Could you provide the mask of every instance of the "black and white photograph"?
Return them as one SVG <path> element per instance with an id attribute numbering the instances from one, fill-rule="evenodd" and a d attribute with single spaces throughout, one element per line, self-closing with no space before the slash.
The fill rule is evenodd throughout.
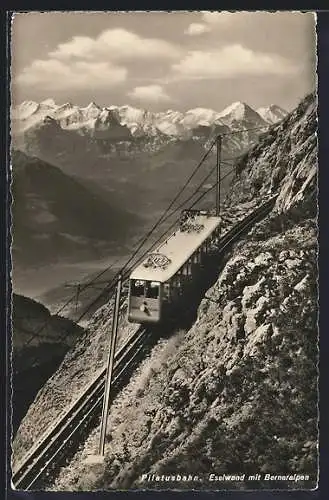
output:
<path id="1" fill-rule="evenodd" d="M 132 490 L 317 490 L 319 475 L 318 408 L 318 246 L 317 13 L 309 11 L 125 11 L 30 11 L 11 14 L 10 114 L 12 307 L 11 398 L 11 484 L 13 489 L 58 492 Z"/>

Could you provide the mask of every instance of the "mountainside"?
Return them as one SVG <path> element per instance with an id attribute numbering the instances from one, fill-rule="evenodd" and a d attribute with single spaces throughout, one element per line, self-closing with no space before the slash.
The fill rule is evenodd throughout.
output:
<path id="1" fill-rule="evenodd" d="M 317 125 L 316 108 L 317 104 L 314 95 L 309 95 L 300 103 L 298 107 L 278 124 L 272 127 L 269 132 L 260 136 L 258 143 L 249 150 L 235 165 L 235 175 L 232 179 L 232 185 L 228 195 L 228 200 L 233 203 L 247 200 L 266 193 L 279 191 L 279 196 L 276 203 L 277 210 L 283 212 L 292 208 L 297 209 L 301 204 L 301 209 L 305 210 L 306 204 L 314 207 L 317 194 L 317 140 L 316 133 Z"/>
<path id="2" fill-rule="evenodd" d="M 77 260 L 83 258 L 102 255 L 108 248 L 126 240 L 133 227 L 139 221 L 136 216 L 114 206 L 108 201 L 109 195 L 100 196 L 99 191 L 97 195 L 84 184 L 64 173 L 59 169 L 34 157 L 30 157 L 19 151 L 14 151 L 12 155 L 13 173 L 12 191 L 13 195 L 13 256 L 15 265 L 38 264 L 52 260 L 71 259 Z"/>
<path id="3" fill-rule="evenodd" d="M 37 393 L 49 377 L 57 368 L 68 351 L 74 344 L 79 336 L 83 334 L 83 329 L 68 319 L 50 314 L 49 310 L 41 304 L 29 298 L 13 293 L 13 325 L 12 332 L 13 354 L 13 426 L 15 432 L 17 427 Z"/>
<path id="4" fill-rule="evenodd" d="M 232 220 L 231 212 L 238 207 L 244 212 L 247 200 L 257 205 L 270 193 L 279 192 L 276 204 L 271 213 L 255 226 L 225 255 L 221 267 L 213 269 L 214 284 L 210 287 L 200 305 L 195 323 L 188 331 L 174 331 L 170 338 L 162 338 L 138 368 L 126 388 L 115 398 L 110 411 L 107 431 L 105 464 L 93 467 L 87 460 L 88 454 L 96 452 L 100 429 L 95 429 L 69 466 L 62 470 L 52 490 L 91 490 L 136 488 L 151 489 L 313 489 L 317 483 L 318 436 L 317 387 L 317 236 L 316 203 L 317 160 L 316 153 L 316 104 L 314 95 L 310 95 L 290 114 L 266 134 L 238 163 L 226 201 L 225 219 Z M 86 335 L 67 356 L 59 370 L 39 394 L 19 429 L 13 448 L 17 459 L 46 427 L 71 398 L 72 391 L 88 383 L 106 359 L 107 333 L 113 304 L 109 303 L 97 311 L 89 323 Z M 247 479 L 209 482 L 210 473 L 244 475 Z M 202 481 L 176 483 L 170 476 L 189 474 L 200 476 Z M 143 482 L 143 474 L 167 476 L 163 481 Z M 61 397 L 54 397 L 51 390 L 56 381 Z M 260 474 L 259 478 L 248 482 L 249 474 Z M 121 336 L 127 335 L 126 323 L 122 323 Z M 285 474 L 293 478 L 281 479 Z"/>

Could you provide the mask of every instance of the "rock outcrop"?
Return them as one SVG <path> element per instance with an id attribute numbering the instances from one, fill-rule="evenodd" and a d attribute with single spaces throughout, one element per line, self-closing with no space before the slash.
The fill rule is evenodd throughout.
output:
<path id="1" fill-rule="evenodd" d="M 310 94 L 302 101 L 296 109 L 276 125 L 272 126 L 269 131 L 260 137 L 258 143 L 237 161 L 235 167 L 235 176 L 232 181 L 231 188 L 228 198 L 231 203 L 260 196 L 266 193 L 279 193 L 276 205 L 277 211 L 284 212 L 293 207 L 297 208 L 300 203 L 303 211 L 307 209 L 306 205 L 314 208 L 317 195 L 317 138 L 316 133 L 317 125 L 316 108 L 317 104 L 315 95 Z"/>

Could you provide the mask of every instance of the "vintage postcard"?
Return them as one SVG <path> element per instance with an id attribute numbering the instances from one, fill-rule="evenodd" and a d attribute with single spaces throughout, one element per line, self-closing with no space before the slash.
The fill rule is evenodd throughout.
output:
<path id="1" fill-rule="evenodd" d="M 315 490 L 318 484 L 318 396 L 317 141 L 316 12 L 205 12 L 14 12 L 11 21 L 11 133 L 13 304 L 12 331 L 12 414 L 11 447 L 12 488 L 18 490 L 77 491 L 116 490 Z"/>

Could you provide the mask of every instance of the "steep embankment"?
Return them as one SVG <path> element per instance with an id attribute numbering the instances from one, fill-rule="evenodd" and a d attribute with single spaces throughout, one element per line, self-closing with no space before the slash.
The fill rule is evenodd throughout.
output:
<path id="1" fill-rule="evenodd" d="M 315 217 L 316 165 L 315 110 L 314 98 L 310 95 L 294 112 L 262 138 L 263 146 L 256 145 L 238 165 L 236 175 L 228 200 L 234 205 L 254 196 L 257 202 L 271 189 L 280 191 L 276 206 L 268 217 L 254 227 L 226 258 L 223 270 L 213 269 L 219 280 L 208 290 L 199 308 L 197 321 L 188 332 L 175 332 L 170 339 L 159 342 L 112 406 L 108 426 L 105 468 L 93 469 L 85 460 L 88 452 L 95 452 L 99 429 L 94 432 L 68 468 L 63 469 L 53 489 L 152 488 L 313 488 L 317 479 L 317 277 L 316 256 L 317 227 Z M 88 356 L 90 346 L 106 327 L 111 308 L 106 304 L 93 318 L 89 334 L 67 358 L 73 373 Z M 14 445 L 18 455 L 28 444 L 28 431 L 38 434 L 43 406 L 49 420 L 50 388 L 49 383 L 30 410 Z M 142 482 L 142 474 L 197 474 L 201 480 L 190 483 L 164 481 Z M 258 480 L 248 484 L 243 481 L 208 482 L 210 473 L 245 474 L 260 474 Z M 266 475 L 300 474 L 301 480 L 265 479 Z M 275 186 L 271 183 L 276 174 L 276 165 L 280 158 L 284 165 L 282 176 Z M 68 367 L 63 365 L 55 376 L 59 384 Z M 289 136 L 291 145 L 281 152 L 282 143 Z M 73 359 L 79 352 L 80 360 L 74 366 Z M 97 360 L 102 357 L 98 346 Z"/>
<path id="2" fill-rule="evenodd" d="M 52 373 L 57 369 L 67 352 L 74 344 L 79 336 L 83 333 L 83 329 L 69 320 L 56 315 L 51 315 L 48 309 L 41 304 L 29 298 L 13 293 L 13 319 L 12 342 L 13 349 L 12 353 L 13 383 L 13 428 L 15 432 L 19 424 L 38 392 Z"/>
<path id="3" fill-rule="evenodd" d="M 169 341 L 157 346 L 111 409 L 108 426 L 108 445 L 105 470 L 93 471 L 85 461 L 87 452 L 94 452 L 97 448 L 98 431 L 91 436 L 84 452 L 80 453 L 68 470 L 64 470 L 54 489 L 89 489 L 141 487 L 146 488 L 172 487 L 215 488 L 244 488 L 242 483 L 226 482 L 208 483 L 209 473 L 246 474 L 261 474 L 261 480 L 267 474 L 292 474 L 309 475 L 310 481 L 258 481 L 248 486 L 267 488 L 309 488 L 315 486 L 317 466 L 317 385 L 316 249 L 316 225 L 310 221 L 289 228 L 289 217 L 277 219 L 279 231 L 275 234 L 267 221 L 259 225 L 235 250 L 216 284 L 209 290 L 200 306 L 197 321 L 189 333 L 178 332 Z M 201 476 L 201 484 L 141 482 L 143 473 L 164 475 L 192 473 Z"/>

